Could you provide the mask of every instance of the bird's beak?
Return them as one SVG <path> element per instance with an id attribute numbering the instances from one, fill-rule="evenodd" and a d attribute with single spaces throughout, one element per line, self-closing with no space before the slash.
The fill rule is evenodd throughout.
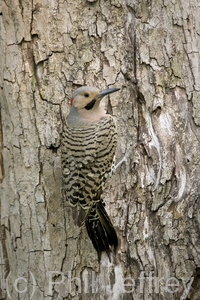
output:
<path id="1" fill-rule="evenodd" d="M 109 88 L 111 89 L 106 89 L 101 91 L 95 98 L 98 99 L 100 99 L 107 95 L 115 92 L 121 90 L 118 88 Z"/>

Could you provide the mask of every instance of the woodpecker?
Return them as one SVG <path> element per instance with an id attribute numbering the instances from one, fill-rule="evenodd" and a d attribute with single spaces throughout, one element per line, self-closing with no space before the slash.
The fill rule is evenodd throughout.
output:
<path id="1" fill-rule="evenodd" d="M 102 196 L 106 179 L 112 170 L 117 141 L 117 135 L 115 121 L 113 117 L 105 112 L 105 110 L 99 105 L 104 96 L 120 90 L 119 88 L 112 88 L 99 91 L 96 87 L 84 86 L 75 91 L 70 101 L 70 112 L 64 122 L 62 140 L 62 166 L 64 190 L 65 199 L 72 208 L 72 212 L 74 223 L 80 227 L 85 224 L 89 236 L 98 255 L 98 261 L 100 262 L 102 252 L 106 252 L 109 259 L 112 249 L 116 255 L 118 244 L 118 240 L 116 232 L 106 211 Z"/>

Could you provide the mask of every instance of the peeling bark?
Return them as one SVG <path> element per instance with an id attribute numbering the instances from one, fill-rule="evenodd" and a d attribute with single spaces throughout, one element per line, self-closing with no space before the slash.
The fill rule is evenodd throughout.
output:
<path id="1" fill-rule="evenodd" d="M 200 82 L 199 35 L 200 31 L 199 22 L 200 9 L 198 1 L 161 1 L 99 0 L 75 1 L 67 0 L 9 1 L 3 0 L 0 4 L 0 97 L 1 101 L 0 136 L 1 227 L 0 236 L 0 299 L 7 299 L 125 299 L 167 299 L 185 299 L 196 300 L 200 298 L 200 258 L 199 172 L 200 110 L 199 100 Z M 63 202 L 60 157 L 60 143 L 63 116 L 69 111 L 68 101 L 76 88 L 85 84 L 97 86 L 102 89 L 108 86 L 120 87 L 121 91 L 107 100 L 109 109 L 117 119 L 119 139 L 116 158 L 118 163 L 129 150 L 131 155 L 121 165 L 108 183 L 104 196 L 107 210 L 118 233 L 120 244 L 118 255 L 110 263 L 105 254 L 99 266 L 96 253 L 87 235 L 85 227 L 76 228 L 72 222 L 70 208 Z"/>

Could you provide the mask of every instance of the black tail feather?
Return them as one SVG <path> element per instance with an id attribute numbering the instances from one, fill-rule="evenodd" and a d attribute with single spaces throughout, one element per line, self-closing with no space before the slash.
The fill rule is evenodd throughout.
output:
<path id="1" fill-rule="evenodd" d="M 101 259 L 101 255 L 104 250 L 107 254 L 110 261 L 110 256 L 111 248 L 114 247 L 114 252 L 116 255 L 118 244 L 118 240 L 116 232 L 104 207 L 104 204 L 100 201 L 96 203 L 95 203 L 87 216 L 86 221 L 85 221 L 88 234 L 93 244 L 93 245 L 97 252 L 99 263 Z"/>

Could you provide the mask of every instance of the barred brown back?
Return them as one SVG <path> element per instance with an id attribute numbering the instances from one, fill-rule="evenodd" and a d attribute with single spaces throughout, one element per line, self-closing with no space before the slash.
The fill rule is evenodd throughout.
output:
<path id="1" fill-rule="evenodd" d="M 68 203 L 74 207 L 78 205 L 82 207 L 85 211 L 92 207 L 93 201 L 98 202 L 100 199 L 106 178 L 110 172 L 112 165 L 117 143 L 115 122 L 110 115 L 107 115 L 96 122 L 89 122 L 81 128 L 74 125 L 72 128 L 67 122 L 64 126 L 62 142 L 62 165 L 64 186 L 65 196 Z"/>

